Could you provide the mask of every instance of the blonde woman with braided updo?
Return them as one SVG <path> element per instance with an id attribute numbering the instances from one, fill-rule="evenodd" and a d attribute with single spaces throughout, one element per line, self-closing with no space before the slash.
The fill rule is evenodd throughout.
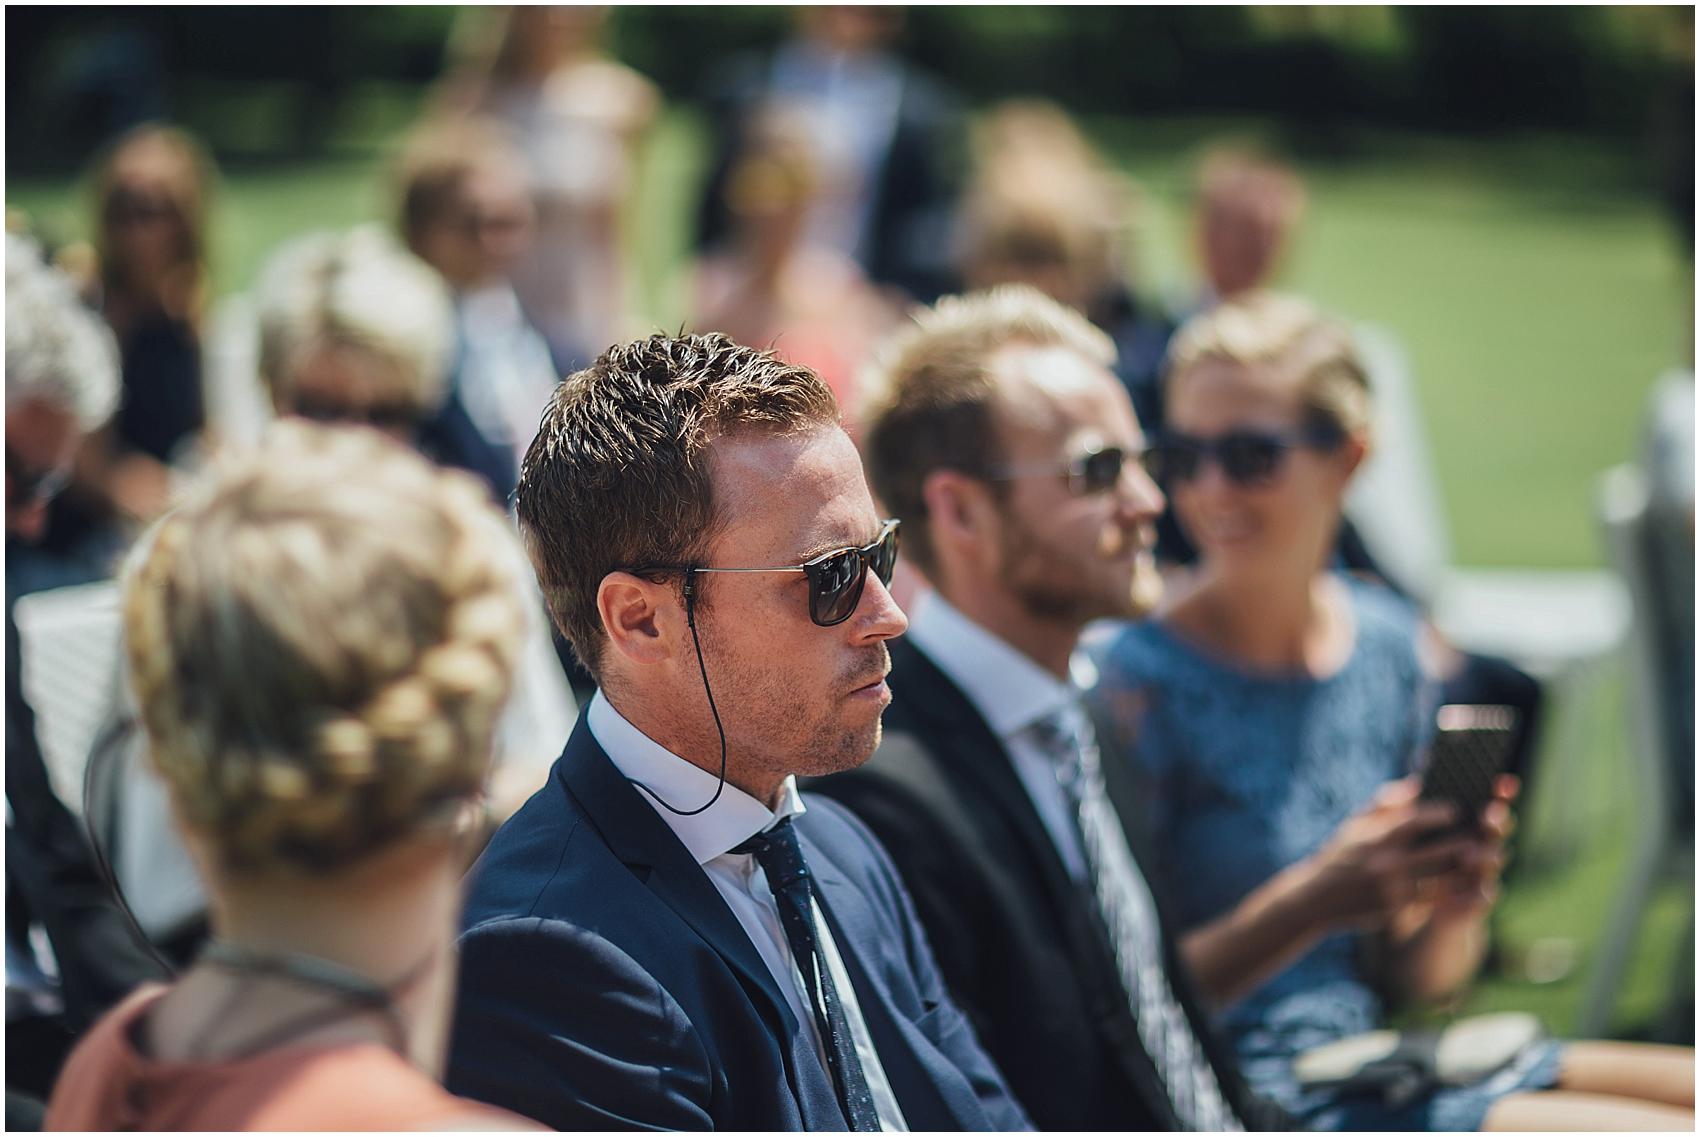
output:
<path id="1" fill-rule="evenodd" d="M 169 987 L 147 985 L 102 1020 L 70 1058 L 47 1113 L 49 1128 L 169 1130 L 511 1128 L 518 1119 L 452 1097 L 438 1085 L 454 980 L 454 939 L 466 838 L 476 828 L 496 723 L 509 692 L 524 620 L 494 533 L 503 523 L 470 475 L 443 471 L 373 431 L 286 423 L 163 520 L 133 555 L 123 582 L 123 632 L 153 762 L 169 790 L 173 811 L 211 895 L 214 937 L 201 959 Z"/>

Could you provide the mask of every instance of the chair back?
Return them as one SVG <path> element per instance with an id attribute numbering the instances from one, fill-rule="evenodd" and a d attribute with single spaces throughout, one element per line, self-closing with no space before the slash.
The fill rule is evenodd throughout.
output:
<path id="1" fill-rule="evenodd" d="M 111 702 L 111 681 L 120 663 L 121 631 L 116 581 L 108 580 L 26 594 L 17 600 L 13 611 L 19 637 L 22 693 L 35 713 L 37 736 L 53 790 L 72 812 L 80 815 L 85 762 Z"/>
<path id="2" fill-rule="evenodd" d="M 1433 605 L 1453 556 L 1446 513 L 1408 354 L 1391 330 L 1371 323 L 1354 327 L 1355 339 L 1370 380 L 1374 409 L 1374 439 L 1371 452 L 1353 480 L 1345 510 L 1376 562 L 1426 606 Z"/>
<path id="3" fill-rule="evenodd" d="M 1677 823 L 1680 829 L 1692 829 L 1693 798 L 1692 777 L 1688 778 L 1686 795 L 1678 792 L 1676 740 L 1670 737 L 1668 701 L 1671 693 L 1663 665 L 1665 639 L 1673 633 L 1671 606 L 1658 577 L 1652 555 L 1647 483 L 1638 469 L 1621 464 L 1604 472 L 1597 486 L 1597 513 L 1610 560 L 1622 579 L 1630 600 L 1630 617 L 1627 641 L 1628 706 L 1632 721 L 1632 740 L 1645 801 L 1665 805 L 1666 820 Z"/>

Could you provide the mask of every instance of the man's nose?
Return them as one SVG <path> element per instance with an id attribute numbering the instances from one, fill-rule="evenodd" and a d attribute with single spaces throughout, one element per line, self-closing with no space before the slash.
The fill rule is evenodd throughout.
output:
<path id="1" fill-rule="evenodd" d="M 859 607 L 868 610 L 856 618 L 859 641 L 876 642 L 903 635 L 909 624 L 907 616 L 897 604 L 888 587 L 870 569 Z"/>
<path id="2" fill-rule="evenodd" d="M 1116 499 L 1118 507 L 1125 515 L 1138 522 L 1152 521 L 1161 516 L 1166 506 L 1166 499 L 1162 490 L 1140 462 L 1130 460 L 1123 470 L 1116 488 Z"/>

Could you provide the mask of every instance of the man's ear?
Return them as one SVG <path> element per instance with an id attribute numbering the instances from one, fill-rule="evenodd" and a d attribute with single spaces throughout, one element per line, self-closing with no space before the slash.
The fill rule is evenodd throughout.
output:
<path id="1" fill-rule="evenodd" d="M 997 513 L 988 485 L 957 470 L 939 469 L 927 474 L 922 486 L 922 495 L 927 508 L 929 531 L 934 546 L 941 556 L 948 556 L 946 550 L 954 550 L 972 556 L 996 529 Z"/>
<path id="2" fill-rule="evenodd" d="M 1362 432 L 1354 432 L 1347 435 L 1341 446 L 1344 474 L 1348 480 L 1357 473 L 1371 452 L 1371 444 L 1367 436 Z"/>
<path id="3" fill-rule="evenodd" d="M 675 651 L 678 638 L 686 629 L 686 618 L 676 588 L 671 581 L 656 582 L 627 572 L 615 571 L 607 574 L 598 585 L 597 600 L 599 615 L 612 649 L 637 665 L 650 665 L 664 661 Z"/>

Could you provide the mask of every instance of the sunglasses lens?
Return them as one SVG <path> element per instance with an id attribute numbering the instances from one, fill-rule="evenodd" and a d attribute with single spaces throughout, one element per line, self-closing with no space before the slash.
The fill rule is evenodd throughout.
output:
<path id="1" fill-rule="evenodd" d="M 1160 485 L 1164 479 L 1164 455 L 1161 446 L 1151 446 L 1139 452 L 1137 456 L 1137 461 L 1148 478 Z"/>
<path id="2" fill-rule="evenodd" d="M 1082 462 L 1081 480 L 1083 489 L 1086 493 L 1100 493 L 1114 488 L 1118 484 L 1127 453 L 1118 447 L 1111 447 L 1087 455 Z"/>
<path id="3" fill-rule="evenodd" d="M 1243 433 L 1227 435 L 1218 443 L 1218 452 L 1224 471 L 1237 482 L 1244 484 L 1266 481 L 1274 474 L 1284 453 L 1284 446 L 1276 439 L 1261 435 Z"/>
<path id="4" fill-rule="evenodd" d="M 895 569 L 898 550 L 898 525 L 893 521 L 877 542 L 864 548 L 843 550 L 805 566 L 811 585 L 811 619 L 820 626 L 831 626 L 847 620 L 859 604 L 868 568 L 872 570 L 884 584 L 889 584 Z"/>
<path id="5" fill-rule="evenodd" d="M 861 552 L 852 549 L 835 554 L 812 565 L 811 617 L 815 623 L 825 626 L 837 624 L 848 618 L 859 601 L 864 573 Z"/>

